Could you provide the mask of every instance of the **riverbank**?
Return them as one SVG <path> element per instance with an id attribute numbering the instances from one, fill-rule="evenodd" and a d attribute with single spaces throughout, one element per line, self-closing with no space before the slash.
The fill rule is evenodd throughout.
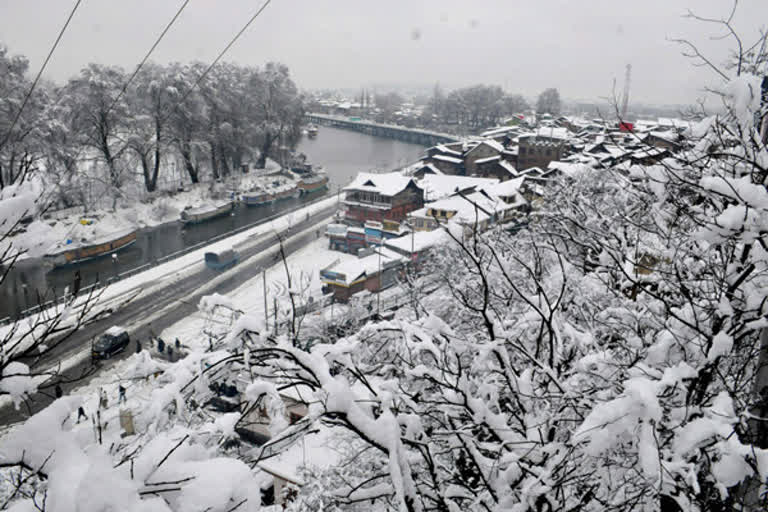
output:
<path id="1" fill-rule="evenodd" d="M 158 191 L 143 198 L 123 197 L 118 199 L 114 209 L 99 209 L 87 212 L 82 208 L 73 208 L 56 212 L 47 212 L 19 230 L 0 244 L 0 254 L 10 245 L 21 260 L 41 257 L 58 246 L 65 246 L 68 239 L 72 242 L 94 240 L 125 229 L 154 227 L 178 220 L 182 211 L 187 207 L 202 206 L 212 201 L 228 199 L 233 191 L 245 192 L 272 179 L 271 175 L 280 171 L 280 165 L 269 159 L 265 169 L 237 175 L 231 180 L 219 183 L 201 183 L 184 186 L 184 190 L 172 191 Z"/>

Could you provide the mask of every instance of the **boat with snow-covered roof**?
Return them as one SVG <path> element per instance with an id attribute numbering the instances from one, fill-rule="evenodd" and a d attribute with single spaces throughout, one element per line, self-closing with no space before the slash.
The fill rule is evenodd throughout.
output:
<path id="1" fill-rule="evenodd" d="M 297 185 L 302 195 L 309 194 L 318 191 L 326 189 L 329 180 L 327 174 L 321 170 L 316 170 L 311 173 L 302 177 Z"/>
<path id="2" fill-rule="evenodd" d="M 301 193 L 295 182 L 291 182 L 286 184 L 274 186 L 269 188 L 257 188 L 245 194 L 240 195 L 242 202 L 249 206 L 257 206 L 276 202 L 287 199 L 297 198 Z"/>
<path id="3" fill-rule="evenodd" d="M 181 221 L 185 224 L 191 224 L 204 222 L 211 219 L 230 214 L 234 207 L 234 202 L 230 201 L 221 203 L 206 205 L 194 208 L 188 207 L 181 212 Z"/>
<path id="4" fill-rule="evenodd" d="M 56 248 L 44 255 L 45 260 L 51 263 L 55 266 L 62 266 L 79 263 L 111 254 L 128 247 L 135 243 L 137 233 L 135 228 L 131 228 L 101 236 L 89 241 L 83 241 L 79 243 L 72 243 Z"/>

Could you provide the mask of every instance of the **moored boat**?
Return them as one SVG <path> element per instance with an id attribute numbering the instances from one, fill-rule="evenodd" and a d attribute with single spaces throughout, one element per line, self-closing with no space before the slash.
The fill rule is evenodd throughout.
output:
<path id="1" fill-rule="evenodd" d="M 46 260 L 50 261 L 55 266 L 61 266 L 78 263 L 111 254 L 128 247 L 135 243 L 137 234 L 135 228 L 131 228 L 125 230 L 102 236 L 89 241 L 69 244 L 55 249 L 44 256 Z"/>
<path id="2" fill-rule="evenodd" d="M 227 215 L 233 210 L 235 204 L 231 201 L 217 204 L 207 205 L 195 208 L 188 207 L 181 212 L 181 221 L 185 224 L 200 223 L 220 216 Z"/>
<path id="3" fill-rule="evenodd" d="M 269 189 L 257 189 L 245 194 L 241 195 L 241 200 L 248 206 L 257 206 L 271 203 L 286 199 L 296 198 L 301 193 L 294 182 L 289 184 L 280 186 Z"/>
<path id="4" fill-rule="evenodd" d="M 309 175 L 303 176 L 297 185 L 302 194 L 309 194 L 327 188 L 328 181 L 328 177 L 323 171 L 317 171 Z"/>

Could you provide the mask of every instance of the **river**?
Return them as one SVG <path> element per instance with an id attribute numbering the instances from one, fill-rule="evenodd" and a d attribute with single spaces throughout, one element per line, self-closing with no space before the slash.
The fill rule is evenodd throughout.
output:
<path id="1" fill-rule="evenodd" d="M 307 197 L 259 207 L 237 206 L 234 215 L 184 227 L 179 221 L 140 230 L 137 234 L 137 242 L 130 247 L 120 251 L 116 262 L 109 258 L 99 258 L 76 265 L 54 268 L 40 259 L 30 259 L 19 262 L 10 271 L 0 287 L 0 319 L 8 317 L 14 318 L 27 309 L 61 295 L 66 286 L 71 286 L 76 271 L 80 270 L 82 278 L 81 286 L 85 287 L 99 280 L 103 281 L 221 234 L 255 222 L 308 201 L 314 200 L 323 194 L 312 194 Z M 329 127 L 320 127 L 318 137 L 311 139 L 305 136 L 297 146 L 297 151 L 305 154 L 311 163 L 323 166 L 328 174 L 330 193 L 336 193 L 360 172 L 392 170 L 417 160 L 425 150 L 422 146 Z"/>

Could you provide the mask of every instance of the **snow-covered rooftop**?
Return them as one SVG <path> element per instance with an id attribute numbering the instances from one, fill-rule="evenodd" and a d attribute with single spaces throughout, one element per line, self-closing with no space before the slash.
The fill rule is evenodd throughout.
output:
<path id="1" fill-rule="evenodd" d="M 477 164 L 482 164 L 500 160 L 501 156 L 499 155 L 494 155 L 496 156 L 492 156 L 484 158 L 479 159 L 474 162 Z"/>
<path id="2" fill-rule="evenodd" d="M 517 175 L 517 171 L 513 164 L 511 162 L 504 160 L 499 161 L 499 165 L 513 175 Z"/>
<path id="3" fill-rule="evenodd" d="M 449 154 L 447 155 L 452 155 L 461 156 L 462 153 L 449 148 L 442 144 L 439 144 L 435 146 L 435 150 L 436 149 L 442 153 Z"/>
<path id="4" fill-rule="evenodd" d="M 443 175 L 444 173 L 439 169 L 431 163 L 427 163 L 420 166 L 413 171 L 417 171 L 423 168 L 427 168 L 430 172 L 436 175 Z"/>
<path id="5" fill-rule="evenodd" d="M 520 188 L 525 180 L 525 176 L 520 177 L 495 184 L 489 185 L 483 188 L 487 193 L 500 197 L 508 197 L 518 193 Z"/>
<path id="6" fill-rule="evenodd" d="M 403 257 L 399 254 L 384 247 L 382 248 L 377 248 L 375 253 L 361 258 L 343 261 L 327 270 L 344 276 L 343 283 L 349 285 L 360 279 L 365 275 L 377 273 L 379 269 L 396 262 L 402 261 Z M 336 281 L 342 282 L 340 279 Z"/>
<path id="7" fill-rule="evenodd" d="M 558 171 L 567 176 L 571 176 L 577 173 L 590 170 L 592 169 L 587 165 L 582 163 L 571 162 L 553 161 L 548 164 L 548 171 Z"/>
<path id="8" fill-rule="evenodd" d="M 438 154 L 433 156 L 434 159 L 448 162 L 456 164 L 460 164 L 464 161 L 462 159 L 445 155 Z"/>
<path id="9" fill-rule="evenodd" d="M 448 175 L 435 175 L 427 174 L 419 181 L 419 185 L 424 191 L 425 201 L 434 201 L 450 195 L 458 191 L 467 189 L 473 187 L 479 188 L 498 183 L 499 179 L 491 178 L 472 177 Z"/>
<path id="10" fill-rule="evenodd" d="M 492 139 L 484 139 L 480 141 L 475 147 L 470 150 L 470 152 L 474 150 L 483 145 L 489 146 L 496 151 L 500 153 L 504 150 L 504 146 L 496 140 Z"/>
<path id="11" fill-rule="evenodd" d="M 318 430 L 310 432 L 302 436 L 287 449 L 281 451 L 276 455 L 260 462 L 257 465 L 260 469 L 274 476 L 298 485 L 305 484 L 299 475 L 301 468 L 308 464 L 315 466 L 330 467 L 337 463 L 341 458 L 341 453 L 330 445 L 333 432 L 332 428 L 320 425 Z"/>
<path id="12" fill-rule="evenodd" d="M 568 129 L 561 127 L 541 127 L 534 133 L 538 137 L 544 137 L 554 139 L 560 139 L 565 140 L 571 138 L 572 134 Z"/>
<path id="13" fill-rule="evenodd" d="M 376 192 L 384 196 L 393 196 L 405 189 L 412 180 L 410 176 L 405 176 L 399 172 L 377 174 L 371 173 L 359 173 L 355 180 L 343 189 L 345 191 L 363 191 Z"/>
<path id="14" fill-rule="evenodd" d="M 516 127 L 510 126 L 503 126 L 505 127 L 500 127 L 489 130 L 481 134 L 482 137 L 492 137 L 506 134 L 509 132 L 516 130 Z"/>
<path id="15" fill-rule="evenodd" d="M 398 238 L 390 239 L 385 242 L 385 246 L 404 254 L 410 254 L 412 251 L 417 253 L 429 248 L 446 242 L 449 238 L 447 234 L 442 230 L 435 230 L 433 231 L 416 231 L 411 234 L 407 234 Z"/>
<path id="16" fill-rule="evenodd" d="M 455 195 L 430 203 L 421 209 L 411 212 L 410 216 L 431 218 L 427 213 L 430 209 L 455 212 L 451 219 L 464 224 L 474 223 L 475 221 L 482 222 L 490 218 L 492 214 L 501 212 L 511 207 L 502 201 L 487 195 L 481 192 L 476 192 L 466 195 Z"/>

